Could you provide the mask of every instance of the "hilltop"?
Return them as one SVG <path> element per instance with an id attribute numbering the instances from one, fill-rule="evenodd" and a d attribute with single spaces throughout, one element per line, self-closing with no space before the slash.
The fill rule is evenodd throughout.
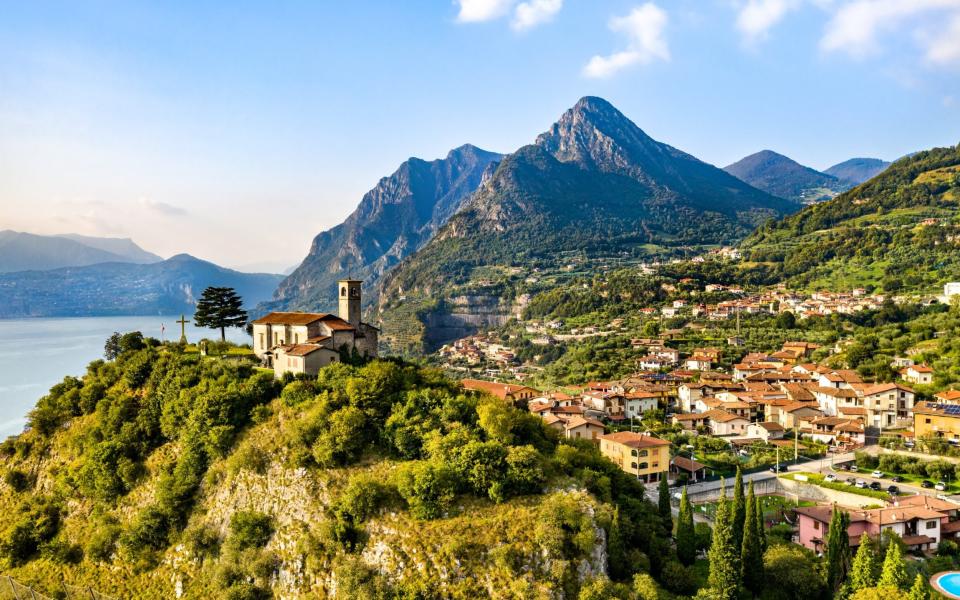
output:
<path id="1" fill-rule="evenodd" d="M 832 200 L 805 208 L 796 214 L 763 226 L 743 243 L 746 268 L 765 270 L 767 281 L 786 281 L 797 286 L 851 289 L 858 286 L 881 287 L 888 292 L 898 292 L 904 289 L 932 290 L 944 282 L 960 278 L 960 260 L 957 245 L 960 239 L 960 146 L 923 151 L 899 160 L 874 178 Z"/>
<path id="2" fill-rule="evenodd" d="M 858 185 L 874 177 L 882 172 L 891 165 L 891 163 L 880 159 L 872 158 L 853 158 L 832 166 L 824 171 L 825 173 L 851 185 L 851 186 Z"/>
<path id="3" fill-rule="evenodd" d="M 830 175 L 802 165 L 785 156 L 769 150 L 764 150 L 748 156 L 724 168 L 724 170 L 745 182 L 772 195 L 802 203 L 813 203 L 834 197 L 851 186 Z"/>
<path id="4" fill-rule="evenodd" d="M 337 363 L 322 370 L 318 379 L 281 381 L 243 361 L 201 357 L 189 349 L 128 334 L 115 361 L 94 361 L 82 378 L 67 377 L 36 404 L 26 432 L 0 445 L 0 509 L 7 516 L 0 527 L 0 569 L 46 594 L 61 589 L 61 581 L 121 597 L 154 598 L 343 598 L 528 597 L 577 598 L 579 590 L 601 577 L 630 582 L 635 573 L 648 592 L 658 593 L 646 571 L 661 572 L 667 565 L 690 581 L 695 575 L 677 563 L 655 507 L 643 499 L 643 485 L 604 458 L 591 443 L 562 439 L 537 417 L 491 396 L 469 394 L 434 371 L 392 361 L 375 361 L 360 367 Z"/>
<path id="5" fill-rule="evenodd" d="M 145 264 L 159 262 L 163 258 L 143 250 L 128 238 L 102 238 L 70 234 L 47 236 L 6 230 L 0 232 L 0 273 L 33 270 L 47 270 L 66 267 L 76 267 L 111 262 Z"/>
<path id="6" fill-rule="evenodd" d="M 380 305 L 385 321 L 409 321 L 411 316 L 430 325 L 432 343 L 456 337 L 475 326 L 499 321 L 522 290 L 498 277 L 497 273 L 561 267 L 573 255 L 589 260 L 601 256 L 639 257 L 674 252 L 683 247 L 725 243 L 742 238 L 765 220 L 791 213 L 799 205 L 759 191 L 725 172 L 664 143 L 655 141 L 604 99 L 584 97 L 533 143 L 502 159 L 493 174 L 424 247 L 396 267 L 382 280 Z M 473 303 L 477 287 L 485 287 L 483 304 L 467 310 L 466 319 L 445 319 L 443 305 L 462 297 Z M 423 338 L 414 332 L 404 343 L 416 346 Z M 433 305 L 416 306 L 416 298 L 428 299 Z M 472 321 L 471 316 L 479 313 L 491 316 Z"/>

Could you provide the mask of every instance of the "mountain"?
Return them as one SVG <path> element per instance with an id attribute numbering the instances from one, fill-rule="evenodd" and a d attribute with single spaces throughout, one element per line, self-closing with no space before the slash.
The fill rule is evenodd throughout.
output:
<path id="1" fill-rule="evenodd" d="M 831 198 L 851 187 L 833 176 L 802 165 L 785 156 L 769 150 L 762 150 L 725 167 L 724 170 L 752 186 L 776 196 L 804 203 L 811 203 Z"/>
<path id="2" fill-rule="evenodd" d="M 768 224 L 744 241 L 742 248 L 748 263 L 766 271 L 770 281 L 787 281 L 794 285 L 818 289 L 848 290 L 855 287 L 875 287 L 891 293 L 909 290 L 932 292 L 943 283 L 960 279 L 960 154 L 960 146 L 927 150 L 898 160 L 877 176 L 830 201 L 807 207 L 796 214 Z"/>
<path id="3" fill-rule="evenodd" d="M 427 161 L 417 158 L 407 159 L 391 176 L 382 178 L 375 187 L 364 195 L 355 211 L 341 224 L 316 236 L 307 257 L 278 287 L 274 300 L 266 306 L 271 310 L 286 309 L 330 310 L 336 280 L 346 276 L 363 279 L 368 289 L 374 289 L 378 278 L 387 270 L 428 241 L 478 186 L 486 170 L 502 156 L 467 144 L 452 150 L 442 159 Z"/>
<path id="4" fill-rule="evenodd" d="M 880 159 L 872 158 L 853 158 L 835 165 L 825 170 L 825 173 L 851 185 L 858 185 L 874 177 L 882 172 L 889 167 L 891 163 Z"/>
<path id="5" fill-rule="evenodd" d="M 184 254 L 157 263 L 139 264 L 114 262 L 44 271 L 27 271 L 0 274 L 0 318 L 168 314 L 191 313 L 202 290 L 211 285 L 233 287 L 243 297 L 247 308 L 253 308 L 258 303 L 268 299 L 282 277 L 270 274 L 248 274 L 230 270 Z"/>
<path id="6" fill-rule="evenodd" d="M 151 263 L 162 260 L 160 257 L 145 251 L 130 240 L 118 238 L 98 238 L 71 234 L 56 236 L 37 235 L 28 233 L 5 230 L 0 232 L 0 273 L 30 270 L 46 270 L 64 267 L 75 267 L 107 262 Z"/>
<path id="7" fill-rule="evenodd" d="M 479 309 L 503 319 L 504 303 L 523 294 L 522 286 L 508 280 L 511 274 L 527 268 L 554 268 L 570 258 L 621 255 L 642 256 L 692 246 L 727 243 L 741 239 L 765 220 L 792 212 L 800 205 L 759 191 L 726 172 L 666 144 L 655 141 L 604 99 L 584 97 L 557 122 L 531 144 L 502 159 L 491 176 L 435 236 L 431 241 L 383 278 L 380 312 L 400 310 L 413 297 L 434 305 L 413 310 L 436 342 L 467 332 L 451 323 L 430 321 L 442 308 L 435 305 L 461 298 L 468 302 L 479 295 L 470 288 L 485 287 L 488 305 Z M 480 319 L 466 328 L 490 325 L 492 321 Z"/>

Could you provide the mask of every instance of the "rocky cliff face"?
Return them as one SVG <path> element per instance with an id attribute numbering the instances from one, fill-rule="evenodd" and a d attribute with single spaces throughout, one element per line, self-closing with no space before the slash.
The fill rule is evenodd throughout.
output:
<path id="1" fill-rule="evenodd" d="M 431 161 L 412 158 L 405 162 L 391 175 L 380 180 L 377 185 L 364 196 L 356 210 L 341 224 L 320 234 L 314 239 L 309 253 L 300 266 L 279 285 L 273 301 L 263 308 L 279 309 L 331 310 L 335 302 L 335 281 L 345 276 L 364 279 L 369 299 L 377 287 L 377 281 L 386 271 L 427 242 L 433 235 L 459 208 L 462 202 L 492 173 L 491 168 L 502 156 L 465 144 L 449 152 L 445 158 Z"/>

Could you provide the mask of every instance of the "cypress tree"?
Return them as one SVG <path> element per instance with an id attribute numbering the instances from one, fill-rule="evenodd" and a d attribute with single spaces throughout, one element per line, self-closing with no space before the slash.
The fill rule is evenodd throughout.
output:
<path id="1" fill-rule="evenodd" d="M 763 556 L 759 541 L 757 512 L 758 505 L 752 480 L 749 484 L 745 510 L 745 518 L 741 552 L 742 579 L 744 587 L 755 596 L 759 595 L 763 585 L 764 571 Z"/>
<path id="2" fill-rule="evenodd" d="M 722 482 L 717 508 L 711 545 L 708 556 L 709 560 L 709 573 L 708 584 L 718 600 L 733 600 L 738 596 L 739 580 L 739 553 L 733 543 L 733 535 L 732 528 L 733 520 L 732 507 L 728 504 Z"/>
<path id="3" fill-rule="evenodd" d="M 909 583 L 907 570 L 902 558 L 902 552 L 899 544 L 892 542 L 888 544 L 886 554 L 881 573 L 877 586 L 883 588 L 888 588 L 903 589 Z"/>
<path id="4" fill-rule="evenodd" d="M 758 540 L 761 556 L 765 554 L 768 546 L 767 541 L 762 503 L 760 498 L 757 498 L 756 503 L 756 514 L 757 524 Z"/>
<path id="5" fill-rule="evenodd" d="M 918 573 L 915 578 L 913 585 L 909 591 L 908 597 L 912 600 L 929 600 L 929 592 L 927 583 L 923 577 Z"/>
<path id="6" fill-rule="evenodd" d="M 847 531 L 850 524 L 850 519 L 848 513 L 838 510 L 835 506 L 832 516 L 827 537 L 825 558 L 827 571 L 826 576 L 827 585 L 831 592 L 836 592 L 844 582 L 850 566 L 850 554 L 849 539 Z"/>
<path id="7" fill-rule="evenodd" d="M 665 532 L 668 537 L 673 530 L 672 508 L 671 510 L 668 482 L 666 477 L 661 477 L 659 484 L 658 509 L 659 514 L 664 527 Z"/>
<path id="8" fill-rule="evenodd" d="M 734 546 L 738 549 L 741 547 L 743 535 L 745 519 L 745 505 L 743 479 L 740 467 L 738 467 L 736 473 L 733 495 L 733 508 L 732 512 L 733 516 L 732 526 Z"/>
<path id="9" fill-rule="evenodd" d="M 877 562 L 873 543 L 866 534 L 862 534 L 860 540 L 860 544 L 852 563 L 851 580 L 853 591 L 874 587 L 876 580 Z"/>
<path id="10" fill-rule="evenodd" d="M 688 498 L 686 486 L 684 487 L 681 497 L 675 537 L 677 556 L 681 563 L 685 565 L 692 565 L 696 559 L 696 539 L 693 515 L 693 511 Z"/>

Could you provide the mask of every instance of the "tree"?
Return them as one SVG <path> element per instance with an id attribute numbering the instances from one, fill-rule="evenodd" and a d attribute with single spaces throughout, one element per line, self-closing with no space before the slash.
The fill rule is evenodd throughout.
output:
<path id="1" fill-rule="evenodd" d="M 211 286 L 204 290 L 197 304 L 194 319 L 197 326 L 221 330 L 221 340 L 225 342 L 225 330 L 228 326 L 241 328 L 245 326 L 247 321 L 247 313 L 242 307 L 242 299 L 233 288 L 225 287 L 215 287 Z"/>
<path id="2" fill-rule="evenodd" d="M 658 511 L 667 536 L 673 529 L 672 510 L 670 500 L 668 482 L 666 477 L 661 477 L 658 490 Z"/>
<path id="3" fill-rule="evenodd" d="M 763 554 L 760 546 L 756 513 L 758 509 L 758 502 L 755 495 L 753 482 L 751 480 L 746 501 L 745 520 L 741 551 L 742 580 L 745 587 L 756 596 L 762 591 L 764 577 Z"/>
<path id="4" fill-rule="evenodd" d="M 756 512 L 758 544 L 760 549 L 761 556 L 764 555 L 768 547 L 763 508 L 759 499 L 756 501 Z"/>
<path id="5" fill-rule="evenodd" d="M 741 467 L 737 467 L 736 476 L 734 485 L 732 513 L 733 519 L 732 524 L 733 542 L 735 549 L 741 549 L 745 520 L 745 504 L 743 482 Z"/>
<path id="6" fill-rule="evenodd" d="M 115 332 L 109 336 L 104 345 L 104 355 L 107 360 L 113 360 L 117 358 L 121 351 L 120 343 L 121 339 L 121 335 L 119 332 Z"/>
<path id="7" fill-rule="evenodd" d="M 866 534 L 862 534 L 857 552 L 853 560 L 850 578 L 852 587 L 854 591 L 871 587 L 875 585 L 877 577 L 876 575 L 877 567 L 876 554 L 873 542 Z"/>
<path id="8" fill-rule="evenodd" d="M 885 588 L 889 588 L 904 589 L 909 582 L 908 575 L 902 556 L 902 551 L 899 544 L 890 542 L 887 546 L 887 550 L 880 578 L 878 582 L 878 587 Z"/>
<path id="9" fill-rule="evenodd" d="M 738 594 L 740 570 L 739 565 L 739 553 L 733 542 L 732 522 L 733 518 L 732 510 L 727 501 L 722 482 L 716 512 L 711 546 L 708 554 L 709 564 L 709 572 L 708 583 L 718 600 L 733 600 Z"/>
<path id="10" fill-rule="evenodd" d="M 677 555 L 681 563 L 688 566 L 695 563 L 697 550 L 696 538 L 692 507 L 689 501 L 686 487 L 684 487 L 681 497 L 677 522 L 675 538 Z"/>
<path id="11" fill-rule="evenodd" d="M 794 329 L 796 326 L 796 317 L 792 312 L 786 311 L 778 314 L 775 320 L 775 326 L 779 329 Z"/>
<path id="12" fill-rule="evenodd" d="M 924 579 L 921 574 L 918 573 L 915 577 L 913 585 L 909 591 L 909 596 L 910 600 L 929 600 L 929 593 L 927 583 Z"/>
<path id="13" fill-rule="evenodd" d="M 831 592 L 836 592 L 844 581 L 850 566 L 850 554 L 848 530 L 850 523 L 849 514 L 834 507 L 832 516 L 827 536 L 825 557 L 826 565 L 826 583 Z"/>
<path id="14" fill-rule="evenodd" d="M 814 554 L 807 549 L 800 546 L 783 544 L 771 546 L 764 556 L 765 576 L 764 598 L 770 600 L 818 600 L 824 597 L 825 587 L 822 574 Z"/>

